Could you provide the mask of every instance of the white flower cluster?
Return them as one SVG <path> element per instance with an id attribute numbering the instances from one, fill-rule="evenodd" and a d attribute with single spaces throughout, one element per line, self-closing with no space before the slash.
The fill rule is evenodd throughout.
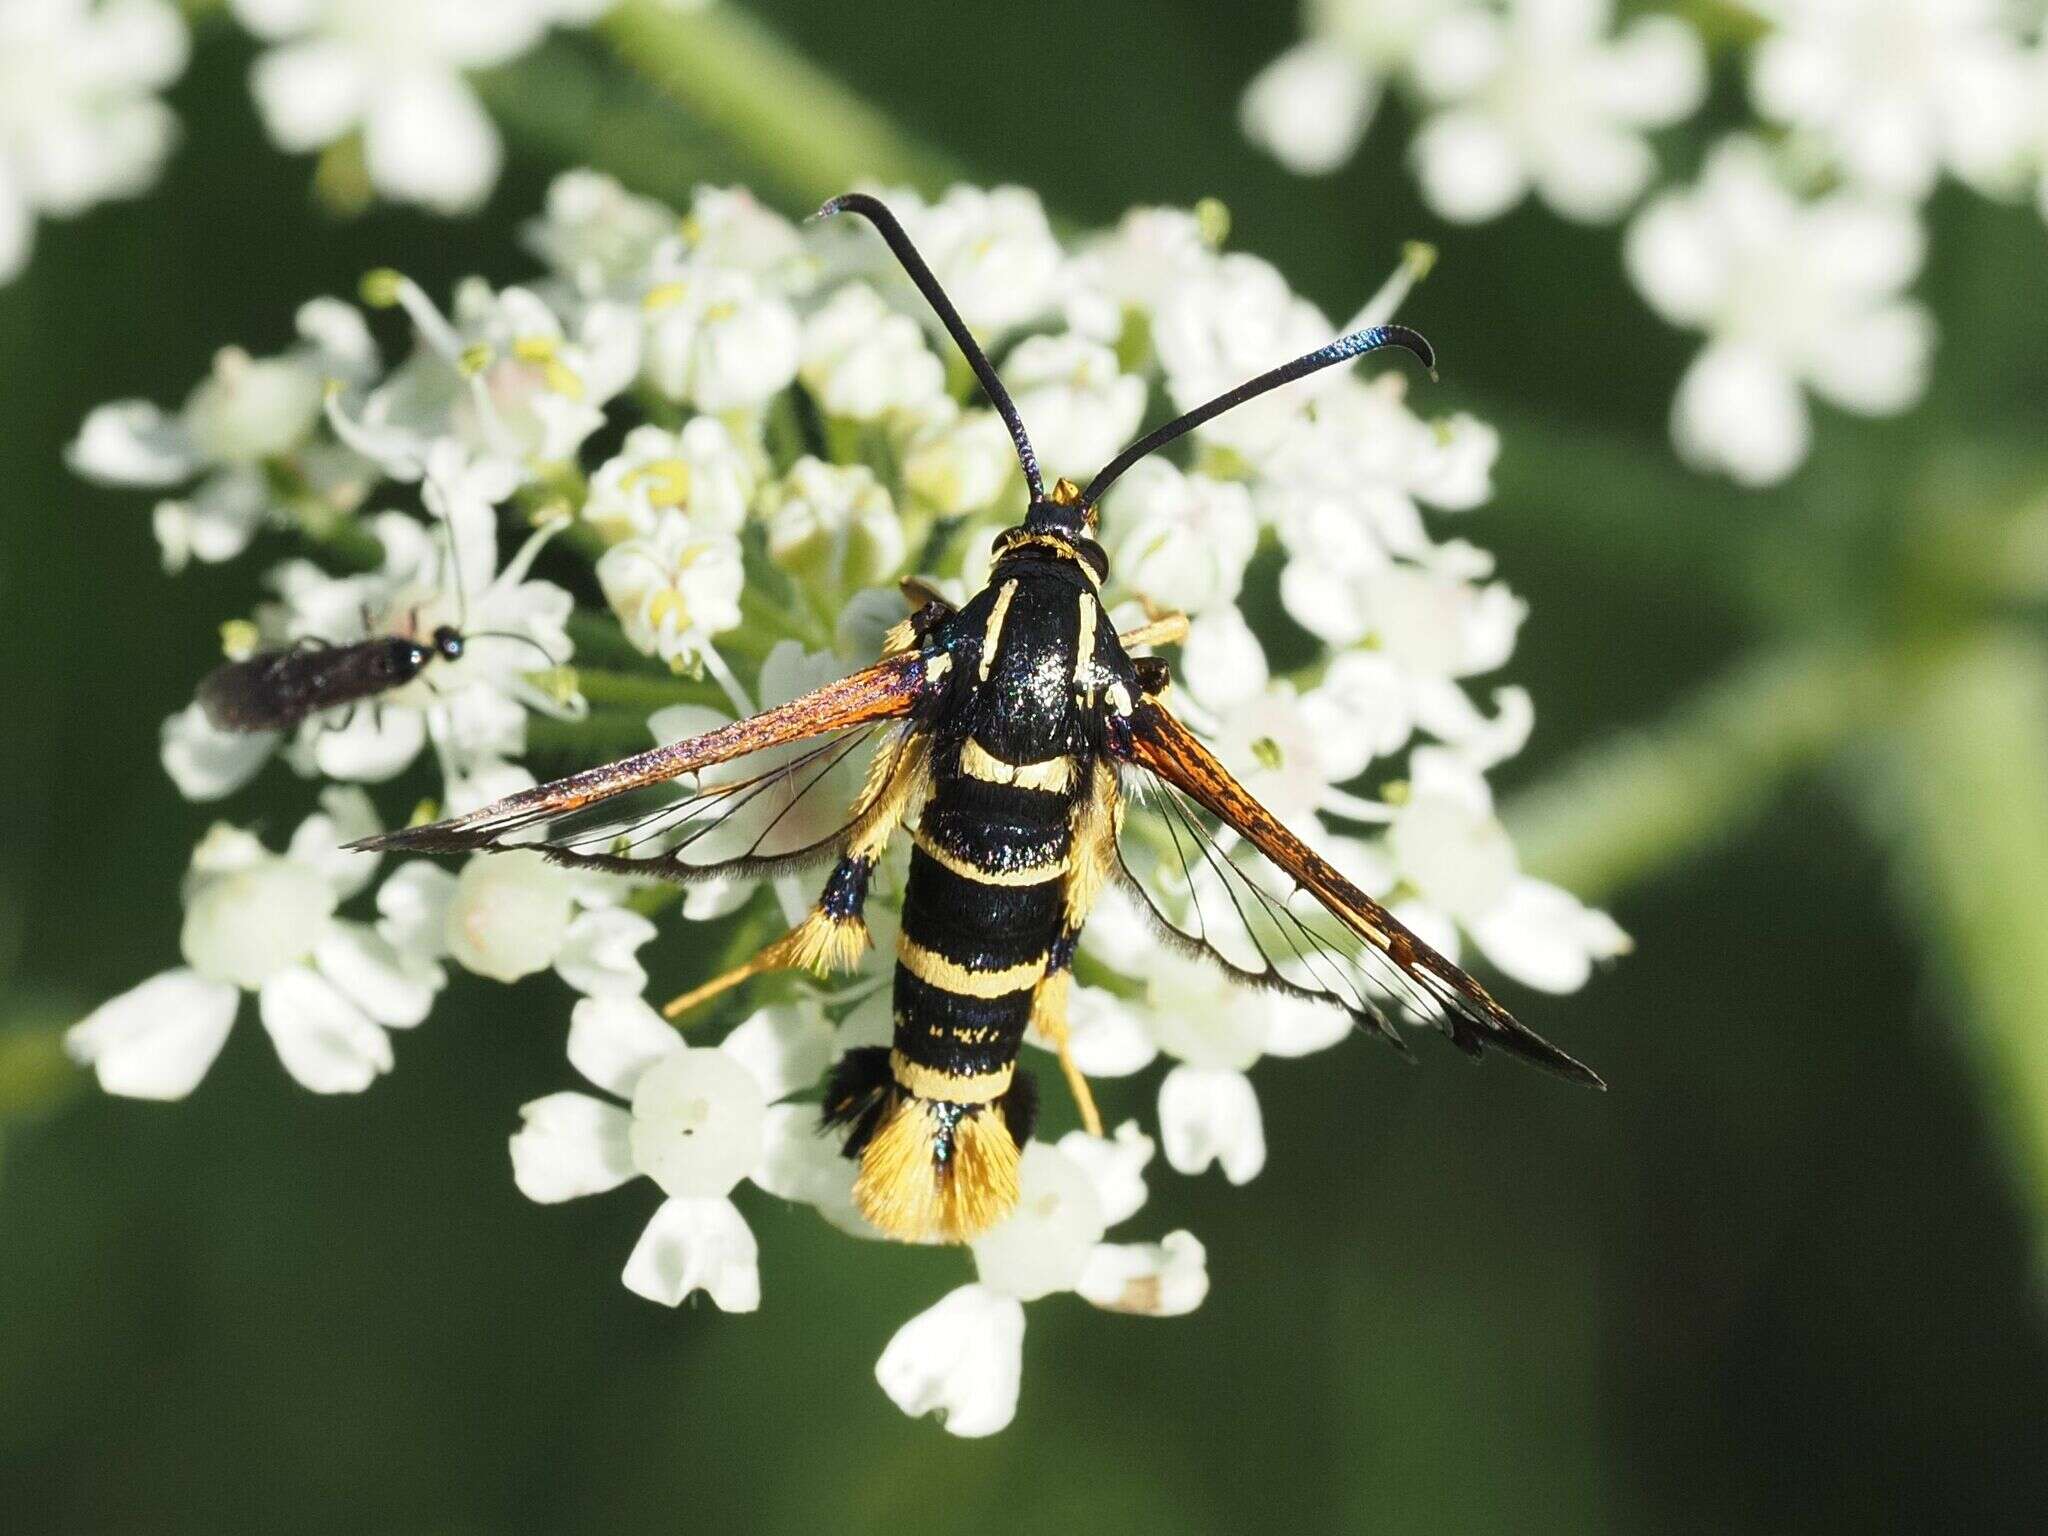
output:
<path id="1" fill-rule="evenodd" d="M 1351 158 L 1366 131 L 1386 84 L 1398 81 L 1412 92 L 1424 117 L 1411 149 L 1415 171 L 1429 205 L 1447 219 L 1469 223 L 1498 217 L 1534 191 L 1558 213 L 1600 223 L 1615 219 L 1650 184 L 1656 165 L 1645 135 L 1689 118 L 1705 97 L 1705 54 L 1692 27 L 1671 17 L 1642 17 L 1617 31 L 1609 0 L 1310 0 L 1307 40 L 1276 60 L 1248 87 L 1243 104 L 1244 131 L 1291 169 L 1307 175 L 1332 171 Z"/>
<path id="2" fill-rule="evenodd" d="M 165 725 L 164 764 L 190 799 L 227 796 L 273 754 L 331 788 L 282 856 L 230 827 L 206 834 L 185 895 L 184 964 L 107 1003 L 69 1037 L 109 1091 L 169 1099 L 191 1091 L 221 1045 L 246 990 L 290 1073 L 315 1091 L 358 1091 L 393 1064 L 388 1031 L 421 1023 L 452 967 L 505 983 L 549 969 L 575 990 L 568 1063 L 603 1095 L 562 1091 L 527 1105 L 510 1146 L 518 1187 L 551 1202 L 650 1178 L 663 1197 L 623 1274 L 629 1289 L 669 1305 L 700 1289 L 729 1311 L 761 1303 L 756 1243 L 740 1208 L 763 1195 L 804 1203 L 854 1233 L 853 1166 L 817 1135 L 810 1095 L 841 1051 L 889 1039 L 889 974 L 905 849 L 877 873 L 868 965 L 831 991 L 788 977 L 731 1033 L 680 1037 L 647 1006 L 638 954 L 673 888 L 569 873 L 524 850 L 449 868 L 332 852 L 377 821 L 363 786 L 433 767 L 440 803 L 458 809 L 526 784 L 534 714 L 587 762 L 600 743 L 683 737 L 808 690 L 872 658 L 912 575 L 962 600 L 985 580 L 992 536 L 1025 508 L 1009 438 L 950 357 L 920 299 L 861 228 L 799 228 L 740 191 L 702 189 L 684 219 L 594 173 L 561 177 L 529 239 L 547 270 L 526 286 L 461 285 L 446 310 L 397 273 L 372 273 L 364 295 L 410 322 L 412 344 L 387 367 L 359 310 L 331 299 L 304 308 L 295 346 L 265 359 L 229 351 L 176 413 L 129 401 L 92 413 L 72 456 L 95 479 L 172 492 L 154 520 L 168 568 L 293 541 L 254 617 L 225 627 L 235 652 L 459 628 L 470 643 L 398 689 L 306 721 L 287 740 L 218 730 L 196 705 Z M 1176 662 L 1185 716 L 1274 810 L 1445 952 L 1470 946 L 1526 985 L 1569 992 L 1627 941 L 1610 919 L 1520 871 L 1485 778 L 1526 741 L 1533 707 L 1519 688 L 1471 689 L 1507 662 L 1524 612 L 1482 551 L 1429 525 L 1487 500 L 1498 438 L 1478 420 L 1419 416 L 1398 371 L 1327 372 L 1213 422 L 1180 455 L 1134 468 L 1102 508 L 1118 620 L 1184 610 L 1193 626 Z M 1161 411 L 1190 404 L 1325 341 L 1338 330 L 1263 260 L 1217 250 L 1216 219 L 1152 208 L 1068 249 L 1026 190 L 955 188 L 936 201 L 886 194 L 1009 382 L 1050 472 L 1087 476 Z M 1208 1287 L 1203 1246 L 1186 1232 L 1131 1244 L 1105 1238 L 1142 1208 L 1154 1137 L 1128 1122 L 1104 1140 L 1078 1132 L 1026 1147 L 1018 1212 L 972 1246 L 976 1277 L 902 1328 L 877 1367 L 890 1397 L 964 1435 L 997 1430 L 1015 1411 L 1025 1302 L 1067 1290 L 1108 1309 L 1163 1316 L 1195 1308 Z M 1320 1004 L 1238 987 L 1163 942 L 1128 903 L 1109 902 L 1088 928 L 1072 1005 L 1075 1054 L 1089 1074 L 1126 1077 L 1165 1057 L 1155 1135 L 1168 1166 L 1248 1181 L 1266 1158 L 1253 1064 L 1335 1045 L 1350 1021 Z M 802 911 L 806 892 L 783 877 L 690 887 L 681 920 Z M 860 779 L 857 764 L 786 812 L 829 832 Z M 1146 878 L 1163 911 L 1216 898 L 1162 865 Z M 1285 628 L 1310 663 L 1277 673 L 1267 646 Z M 1164 837 L 1157 810 L 1133 805 L 1127 838 Z M 1414 271 L 1375 297 L 1364 318 L 1383 320 Z"/>
<path id="3" fill-rule="evenodd" d="M 37 216 L 69 217 L 107 200 L 137 195 L 153 182 L 176 134 L 176 120 L 156 95 L 182 73 L 190 45 L 184 20 L 169 0 L 0 0 L 0 284 L 11 280 L 29 260 Z"/>
<path id="4" fill-rule="evenodd" d="M 550 26 L 585 26 L 610 9 L 617 0 L 228 0 L 233 16 L 267 47 L 251 71 L 252 92 L 273 142 L 288 153 L 321 149 L 356 136 L 369 186 L 384 197 L 455 215 L 476 208 L 495 186 L 502 160 L 502 141 L 467 80 L 468 74 L 510 62 L 531 50 Z"/>
<path id="5" fill-rule="evenodd" d="M 289 154 L 344 146 L 360 163 L 360 175 L 374 194 L 449 215 L 472 211 L 491 194 L 503 161 L 502 141 L 467 77 L 526 55 L 551 27 L 584 27 L 602 18 L 619 0 L 228 0 L 227 11 L 265 47 L 251 71 L 251 91 L 272 143 Z M 183 73 L 191 45 L 185 18 L 171 0 L 0 0 L 0 285 L 16 276 L 29 259 L 37 216 L 71 217 L 105 200 L 139 195 L 153 184 L 176 137 L 177 121 L 157 96 Z M 672 10 L 702 10 L 712 0 L 664 0 Z"/>
<path id="6" fill-rule="evenodd" d="M 1679 385 L 1671 434 L 1685 461 L 1754 488 L 1782 482 L 1805 461 L 1811 441 L 1808 393 L 1842 410 L 1878 417 L 1906 411 L 1923 396 L 1936 332 L 1931 317 L 1904 294 L 1919 274 L 1925 243 L 1918 210 L 1944 173 L 1991 197 L 2035 196 L 2048 219 L 2048 42 L 2038 6 L 1998 0 L 1747 0 L 1747 14 L 1767 25 L 1747 57 L 1750 102 L 1770 137 L 1739 131 L 1713 148 L 1695 185 L 1659 195 L 1638 215 L 1625 240 L 1628 272 L 1663 319 L 1706 334 L 1707 344 Z M 1306 38 L 1249 86 L 1242 109 L 1246 133 L 1299 173 L 1330 172 L 1353 155 L 1386 82 L 1405 83 L 1426 115 L 1410 149 L 1427 200 L 1445 218 L 1470 221 L 1502 214 L 1532 186 L 1561 215 L 1604 221 L 1623 215 L 1656 179 L 1643 131 L 1685 121 L 1704 99 L 1703 49 L 1679 16 L 1643 16 L 1612 37 L 1612 0 L 1309 0 Z"/>

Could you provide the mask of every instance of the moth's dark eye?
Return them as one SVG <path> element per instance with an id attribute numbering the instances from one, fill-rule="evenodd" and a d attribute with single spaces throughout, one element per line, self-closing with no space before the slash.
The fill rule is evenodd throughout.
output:
<path id="1" fill-rule="evenodd" d="M 443 625 L 436 630 L 433 638 L 436 651 L 443 657 L 450 660 L 458 659 L 464 652 L 464 641 L 462 635 L 452 627 Z"/>

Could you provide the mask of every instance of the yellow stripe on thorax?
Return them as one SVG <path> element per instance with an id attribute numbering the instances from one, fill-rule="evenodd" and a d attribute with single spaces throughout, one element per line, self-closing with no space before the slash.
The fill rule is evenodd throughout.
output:
<path id="1" fill-rule="evenodd" d="M 1093 595 L 1084 595 L 1079 602 L 1079 625 L 1073 681 L 1077 689 L 1084 689 L 1093 673 L 1095 643 L 1100 604 Z"/>
<path id="2" fill-rule="evenodd" d="M 935 988 L 955 995 L 987 1000 L 1006 996 L 1033 988 L 1045 973 L 1046 957 L 1041 955 L 1025 963 L 996 970 L 972 970 L 945 956 L 918 944 L 906 932 L 899 934 L 897 953 L 899 961 L 917 979 Z"/>
<path id="3" fill-rule="evenodd" d="M 1010 579 L 1000 588 L 984 631 L 979 667 L 979 676 L 984 682 L 989 678 L 996 660 L 1001 635 L 1009 607 L 1017 590 L 1018 582 Z"/>
<path id="4" fill-rule="evenodd" d="M 892 1050 L 890 1060 L 892 1073 L 898 1085 L 917 1098 L 963 1104 L 987 1104 L 1001 1098 L 1010 1088 L 1014 1075 L 1014 1063 L 989 1072 L 974 1074 L 954 1074 L 911 1061 L 900 1051 Z"/>
<path id="5" fill-rule="evenodd" d="M 917 848 L 937 863 L 958 876 L 985 885 L 1012 887 L 1034 886 L 1065 877 L 1068 867 L 1066 855 L 1044 865 L 997 871 L 985 870 L 924 837 L 920 831 L 912 836 Z"/>
<path id="6" fill-rule="evenodd" d="M 960 759 L 961 770 L 968 776 L 984 782 L 1063 794 L 1072 788 L 1075 764 L 1064 755 L 1029 764 L 1013 765 L 993 756 L 971 737 L 963 747 Z"/>

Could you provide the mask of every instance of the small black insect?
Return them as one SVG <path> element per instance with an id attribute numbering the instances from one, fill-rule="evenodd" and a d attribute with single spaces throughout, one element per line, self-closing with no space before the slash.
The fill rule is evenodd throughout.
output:
<path id="1" fill-rule="evenodd" d="M 1405 326 L 1371 326 L 1263 374 L 1161 425 L 1116 456 L 1085 489 L 1063 479 L 1046 488 L 1022 420 L 1000 379 L 896 219 L 875 198 L 853 193 L 822 210 L 856 212 L 876 228 L 952 335 L 1012 435 L 1031 499 L 1023 522 L 999 535 L 988 585 L 959 609 L 925 592 L 905 594 L 923 605 L 888 635 L 878 663 L 753 718 L 513 795 L 462 817 L 371 838 L 356 847 L 453 853 L 529 849 L 567 865 L 686 881 L 829 862 L 832 870 L 811 913 L 752 958 L 670 1003 L 671 1017 L 770 969 L 850 970 L 871 942 L 862 909 L 890 839 L 907 829 L 913 842 L 896 946 L 892 1045 L 850 1049 L 829 1075 L 821 1115 L 860 1164 L 854 1200 L 873 1225 L 898 1239 L 967 1241 L 1002 1219 L 1019 1199 L 1020 1156 L 1037 1108 L 1036 1088 L 1017 1062 L 1027 1027 L 1055 1048 L 1085 1127 L 1100 1135 L 1101 1121 L 1069 1046 L 1067 1008 L 1078 939 L 1099 894 L 1113 882 L 1155 914 L 1167 936 L 1243 982 L 1338 1006 L 1393 1045 L 1401 1023 L 1432 1026 L 1472 1055 L 1491 1047 L 1595 1087 L 1595 1073 L 1515 1020 L 1501 1003 L 1275 819 L 1172 712 L 1166 663 L 1130 650 L 1185 638 L 1187 619 L 1171 614 L 1119 635 L 1098 597 L 1109 563 L 1096 537 L 1099 499 L 1129 466 L 1229 408 L 1317 371 L 1392 345 L 1431 365 L 1430 344 Z M 779 831 L 795 803 L 871 742 L 869 776 L 841 826 L 825 838 Z M 1168 853 L 1120 840 L 1126 804 L 1136 796 L 1159 817 Z M 1159 860 L 1170 883 L 1195 898 L 1192 912 L 1156 901 L 1132 860 Z M 707 781 L 702 770 L 759 755 L 762 767 Z"/>
<path id="2" fill-rule="evenodd" d="M 202 680 L 195 694 L 209 722 L 218 730 L 246 733 L 288 730 L 316 714 L 373 699 L 415 680 L 432 662 L 460 660 L 472 640 L 491 638 L 515 641 L 538 650 L 552 668 L 556 659 L 532 637 L 494 630 L 467 634 L 457 625 L 441 624 L 423 639 L 409 623 L 409 633 L 375 635 L 340 645 L 313 636 L 219 665 Z M 452 525 L 448 525 L 450 568 L 459 572 Z M 457 581 L 457 598 L 465 615 L 468 605 Z M 365 629 L 371 624 L 365 609 Z"/>
<path id="3" fill-rule="evenodd" d="M 457 660 L 465 653 L 466 639 L 454 626 L 440 625 L 427 640 L 405 635 L 382 635 L 339 646 L 315 640 L 267 650 L 217 667 L 200 682 L 196 698 L 215 729 L 238 732 L 284 731 L 317 713 L 371 699 L 414 680 L 434 659 Z"/>

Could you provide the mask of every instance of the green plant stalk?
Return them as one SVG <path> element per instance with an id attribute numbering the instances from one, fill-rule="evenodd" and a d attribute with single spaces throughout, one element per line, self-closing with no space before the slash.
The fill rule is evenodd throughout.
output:
<path id="1" fill-rule="evenodd" d="M 693 13 L 680 13 L 654 0 L 625 0 L 600 27 L 616 53 L 633 71 L 688 110 L 698 122 L 714 125 L 783 190 L 812 205 L 864 181 L 905 182 L 934 192 L 963 175 L 957 163 L 913 138 L 833 76 L 801 56 L 784 38 L 737 6 L 721 4 Z"/>
<path id="2" fill-rule="evenodd" d="M 1830 647 L 1756 652 L 1681 704 L 1660 723 L 1589 749 L 1551 779 L 1512 798 L 1502 815 L 1529 872 L 1598 901 L 1733 832 L 1760 814 L 1783 779 L 1829 755 L 1886 709 L 1892 670 L 1883 660 Z"/>
<path id="3" fill-rule="evenodd" d="M 47 1108 L 63 1100 L 80 1082 L 79 1070 L 63 1052 L 61 1029 L 35 1028 L 0 1034 L 0 1122 Z"/>
<path id="4" fill-rule="evenodd" d="M 593 668 L 579 668 L 577 678 L 581 691 L 594 707 L 632 710 L 642 714 L 678 704 L 704 705 L 729 711 L 730 703 L 714 682 L 679 676 L 622 672 Z"/>
<path id="5" fill-rule="evenodd" d="M 1900 734 L 1897 771 L 1873 819 L 1899 839 L 1914 884 L 1907 910 L 1929 926 L 1936 951 L 1961 986 L 1968 1005 L 1960 1010 L 1986 1102 L 2034 1224 L 2038 1258 L 2048 1271 L 2048 924 L 2048 644 L 2017 633 L 1995 633 L 1956 657 L 1934 676 Z"/>

